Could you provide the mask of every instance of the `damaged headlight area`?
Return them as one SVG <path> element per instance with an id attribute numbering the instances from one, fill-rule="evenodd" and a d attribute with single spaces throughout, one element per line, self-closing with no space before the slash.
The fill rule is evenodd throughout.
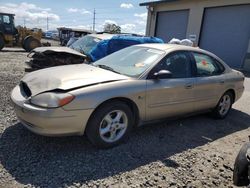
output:
<path id="1" fill-rule="evenodd" d="M 76 97 L 68 93 L 49 92 L 47 92 L 35 96 L 30 99 L 30 103 L 37 106 L 47 108 L 56 108 L 61 107 L 71 102 L 71 101 Z"/>
<path id="2" fill-rule="evenodd" d="M 25 62 L 26 64 L 29 68 L 26 68 L 25 71 L 28 72 L 45 68 L 57 66 L 75 64 L 80 64 L 84 62 L 86 58 L 84 57 L 74 55 L 61 52 L 61 53 L 50 52 L 50 53 L 31 52 L 28 56 L 32 60 Z"/>

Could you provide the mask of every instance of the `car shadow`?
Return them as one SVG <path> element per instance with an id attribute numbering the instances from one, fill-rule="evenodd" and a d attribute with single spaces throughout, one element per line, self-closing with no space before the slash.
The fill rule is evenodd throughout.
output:
<path id="1" fill-rule="evenodd" d="M 3 133 L 0 138 L 0 160 L 5 169 L 19 182 L 23 184 L 29 184 L 40 187 L 62 187 L 71 185 L 74 183 L 78 183 L 82 184 L 92 180 L 96 180 L 115 175 L 124 172 L 132 170 L 155 161 L 160 161 L 168 167 L 176 168 L 180 165 L 168 157 L 205 144 L 242 130 L 249 128 L 250 116 L 243 112 L 236 110 L 232 110 L 228 117 L 224 120 L 215 120 L 206 115 L 202 115 L 173 121 L 166 121 L 135 129 L 131 134 L 128 140 L 117 147 L 105 150 L 96 149 L 89 143 L 85 137 L 71 137 L 55 138 L 39 136 L 28 131 L 19 123 L 9 127 Z"/>

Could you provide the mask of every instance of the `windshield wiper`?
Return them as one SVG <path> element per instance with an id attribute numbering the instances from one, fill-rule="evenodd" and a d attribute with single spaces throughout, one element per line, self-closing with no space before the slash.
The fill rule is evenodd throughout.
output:
<path id="1" fill-rule="evenodd" d="M 101 68 L 107 70 L 120 74 L 122 73 L 116 71 L 112 68 L 106 65 L 101 65 L 103 64 L 99 65 L 94 65 Z"/>

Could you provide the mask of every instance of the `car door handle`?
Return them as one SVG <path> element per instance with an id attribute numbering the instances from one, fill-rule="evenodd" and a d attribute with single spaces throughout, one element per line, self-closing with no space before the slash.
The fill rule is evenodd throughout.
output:
<path id="1" fill-rule="evenodd" d="M 187 84 L 186 86 L 185 84 L 185 89 L 192 89 L 193 87 L 193 85 L 191 84 Z"/>

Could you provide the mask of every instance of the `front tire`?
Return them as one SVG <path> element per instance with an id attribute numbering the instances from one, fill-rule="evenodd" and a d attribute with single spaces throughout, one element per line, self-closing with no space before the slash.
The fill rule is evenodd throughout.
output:
<path id="1" fill-rule="evenodd" d="M 122 102 L 117 101 L 119 102 L 115 102 L 107 103 L 98 108 L 91 117 L 86 128 L 86 134 L 91 143 L 96 146 L 100 148 L 108 148 L 113 147 L 117 145 L 123 141 L 128 135 L 132 128 L 134 123 L 133 118 L 134 120 L 133 115 L 129 106 Z"/>
<path id="2" fill-rule="evenodd" d="M 223 119 L 227 116 L 230 111 L 232 107 L 233 101 L 233 96 L 231 92 L 228 92 L 224 93 L 222 97 L 220 99 L 216 107 L 213 111 L 213 114 L 215 118 L 219 119 Z"/>

